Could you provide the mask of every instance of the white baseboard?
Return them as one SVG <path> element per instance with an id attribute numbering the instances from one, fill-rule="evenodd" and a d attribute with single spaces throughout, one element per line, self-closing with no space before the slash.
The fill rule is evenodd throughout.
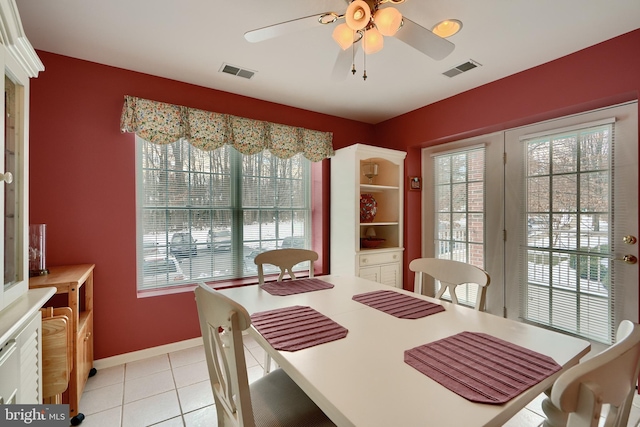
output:
<path id="1" fill-rule="evenodd" d="M 203 345 L 202 337 L 200 337 L 191 339 L 141 350 L 114 356 L 102 359 L 96 360 L 93 363 L 94 368 L 98 370 L 120 365 L 168 353 Z"/>

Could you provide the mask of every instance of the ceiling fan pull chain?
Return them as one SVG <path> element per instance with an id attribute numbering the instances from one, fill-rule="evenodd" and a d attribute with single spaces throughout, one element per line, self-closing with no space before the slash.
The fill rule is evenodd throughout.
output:
<path id="1" fill-rule="evenodd" d="M 366 49 L 366 36 L 365 38 L 363 33 L 363 40 L 362 38 L 363 46 L 363 70 L 364 68 L 363 75 L 363 79 L 365 82 L 367 78 L 366 71 L 366 56 L 367 58 Z"/>
<path id="2" fill-rule="evenodd" d="M 356 71 L 355 62 L 355 36 L 356 32 L 354 30 L 353 35 L 354 42 L 352 44 L 352 71 L 351 69 L 352 75 L 355 75 Z"/>

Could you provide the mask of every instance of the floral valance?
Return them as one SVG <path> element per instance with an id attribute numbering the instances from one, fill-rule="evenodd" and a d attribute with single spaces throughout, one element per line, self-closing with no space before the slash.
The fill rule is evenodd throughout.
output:
<path id="1" fill-rule="evenodd" d="M 332 133 L 312 130 L 196 109 L 133 97 L 126 95 L 121 118 L 121 132 L 135 132 L 140 137 L 155 144 L 168 144 L 184 139 L 197 148 L 204 150 L 214 150 L 226 144 L 232 145 L 238 151 L 248 156 L 268 148 L 276 157 L 289 158 L 300 152 L 308 159 L 315 162 L 333 156 Z"/>

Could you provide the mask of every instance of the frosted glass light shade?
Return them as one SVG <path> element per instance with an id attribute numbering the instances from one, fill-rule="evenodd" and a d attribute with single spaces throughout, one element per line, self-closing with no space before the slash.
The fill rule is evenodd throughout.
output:
<path id="1" fill-rule="evenodd" d="M 452 20 L 445 20 L 440 22 L 433 27 L 432 32 L 440 37 L 445 38 L 449 37 L 459 32 L 462 27 L 462 22 L 458 20 Z"/>
<path id="2" fill-rule="evenodd" d="M 348 49 L 354 42 L 354 32 L 346 23 L 342 23 L 335 28 L 332 34 L 332 37 L 340 47 L 344 50 Z"/>
<path id="3" fill-rule="evenodd" d="M 375 53 L 379 51 L 383 48 L 384 43 L 382 34 L 375 28 L 371 28 L 365 32 L 364 39 L 364 52 L 367 54 L 371 54 Z"/>
<path id="4" fill-rule="evenodd" d="M 360 30 L 364 28 L 369 24 L 371 16 L 371 11 L 368 5 L 365 1 L 361 0 L 354 0 L 348 7 L 345 14 L 345 19 L 346 23 L 352 30 L 356 31 Z"/>
<path id="5" fill-rule="evenodd" d="M 377 28 L 383 36 L 394 36 L 400 27 L 402 23 L 402 14 L 396 9 L 392 7 L 388 7 L 383 9 L 379 9 L 374 15 L 374 22 Z"/>

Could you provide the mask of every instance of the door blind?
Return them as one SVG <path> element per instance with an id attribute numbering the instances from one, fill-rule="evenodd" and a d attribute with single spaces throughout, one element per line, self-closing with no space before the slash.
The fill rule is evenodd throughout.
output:
<path id="1" fill-rule="evenodd" d="M 612 343 L 614 327 L 615 284 L 611 245 L 613 208 L 612 193 L 614 125 L 612 119 L 549 132 L 521 137 L 525 154 L 525 201 L 526 219 L 524 245 L 520 258 L 521 278 L 521 315 L 526 320 L 605 343 Z"/>

